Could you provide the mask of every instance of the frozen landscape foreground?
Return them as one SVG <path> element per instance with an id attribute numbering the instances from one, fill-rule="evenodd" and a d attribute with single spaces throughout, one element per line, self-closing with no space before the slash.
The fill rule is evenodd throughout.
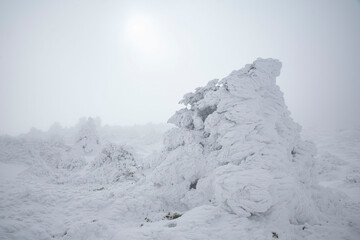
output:
<path id="1" fill-rule="evenodd" d="M 84 119 L 74 128 L 65 128 L 55 125 L 47 132 L 34 131 L 18 137 L 0 137 L 0 239 L 355 239 L 360 237 L 360 129 L 347 129 L 335 131 L 321 131 L 317 129 L 307 129 L 300 135 L 301 128 L 291 118 L 275 80 L 280 72 L 281 62 L 270 59 L 259 59 L 221 80 L 214 80 L 192 93 L 186 94 L 181 102 L 186 106 L 168 120 L 177 127 L 171 128 L 167 125 L 151 125 L 128 128 L 101 126 L 99 119 Z"/>

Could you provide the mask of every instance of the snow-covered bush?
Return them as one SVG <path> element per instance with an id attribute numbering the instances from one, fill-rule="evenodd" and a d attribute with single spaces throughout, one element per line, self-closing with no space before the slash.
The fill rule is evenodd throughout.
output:
<path id="1" fill-rule="evenodd" d="M 128 180 L 136 180 L 138 176 L 139 168 L 135 160 L 134 154 L 130 148 L 122 145 L 118 145 L 113 143 L 107 143 L 102 149 L 100 153 L 94 160 L 91 167 L 91 174 L 92 178 L 89 180 L 94 182 L 103 183 L 120 182 Z"/>

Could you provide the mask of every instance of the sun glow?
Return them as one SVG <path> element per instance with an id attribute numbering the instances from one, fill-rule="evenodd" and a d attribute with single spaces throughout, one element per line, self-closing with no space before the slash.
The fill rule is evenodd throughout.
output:
<path id="1" fill-rule="evenodd" d="M 154 22 L 151 18 L 143 16 L 135 16 L 130 18 L 127 24 L 126 31 L 126 36 L 129 43 L 133 50 L 137 53 L 143 56 L 148 57 L 154 57 L 159 55 L 162 51 L 164 46 L 159 29 L 156 28 Z"/>

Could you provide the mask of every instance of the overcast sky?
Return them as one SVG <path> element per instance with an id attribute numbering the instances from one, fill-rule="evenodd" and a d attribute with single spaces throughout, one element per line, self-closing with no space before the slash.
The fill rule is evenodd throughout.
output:
<path id="1" fill-rule="evenodd" d="M 341 125 L 348 126 L 360 123 L 360 2 L 355 0 L 293 1 L 196 1 L 34 1 L 0 0 L 0 134 L 16 134 L 28 131 L 32 127 L 45 130 L 55 122 L 65 126 L 74 125 L 82 116 L 99 116 L 104 124 L 130 125 L 151 122 L 165 122 L 181 106 L 177 104 L 184 94 L 206 84 L 210 80 L 227 76 L 230 72 L 252 62 L 258 57 L 279 59 L 283 64 L 282 72 L 277 81 L 284 93 L 285 99 L 294 119 L 304 125 Z"/>

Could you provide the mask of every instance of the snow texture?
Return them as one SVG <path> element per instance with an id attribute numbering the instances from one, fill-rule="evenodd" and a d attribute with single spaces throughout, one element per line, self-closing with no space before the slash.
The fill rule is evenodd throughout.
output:
<path id="1" fill-rule="evenodd" d="M 344 145 L 328 142 L 340 133 L 333 133 L 332 138 L 320 139 L 321 134 L 309 133 L 307 138 L 322 143 L 318 154 L 314 144 L 301 138 L 301 127 L 292 120 L 276 81 L 280 73 L 281 63 L 273 59 L 259 59 L 221 80 L 216 79 L 188 94 L 179 102 L 185 106 L 168 120 L 174 127 L 151 125 L 125 128 L 102 126 L 99 119 L 84 119 L 74 128 L 63 128 L 56 123 L 48 132 L 33 130 L 28 134 L 17 137 L 0 137 L 0 239 L 275 239 L 358 239 L 360 232 L 359 184 L 360 180 L 359 152 L 360 130 L 345 132 L 339 139 Z"/>

